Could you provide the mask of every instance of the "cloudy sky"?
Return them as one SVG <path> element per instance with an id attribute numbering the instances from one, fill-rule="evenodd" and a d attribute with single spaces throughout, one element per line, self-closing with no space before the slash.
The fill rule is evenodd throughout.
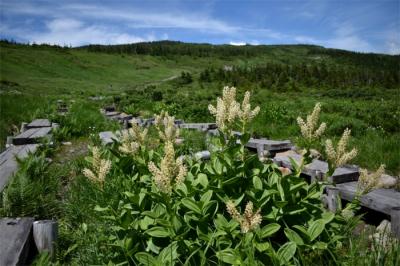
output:
<path id="1" fill-rule="evenodd" d="M 78 46 L 86 44 L 116 44 L 170 39 L 188 42 L 204 42 L 218 44 L 225 43 L 239 45 L 247 43 L 254 44 L 292 44 L 301 43 L 322 45 L 328 47 L 357 51 L 396 54 L 400 53 L 400 0 L 219 0 L 161 0 L 155 1 L 149 0 L 113 1 L 69 0 L 59 1 L 0 0 L 0 37 L 23 42 L 45 43 Z"/>

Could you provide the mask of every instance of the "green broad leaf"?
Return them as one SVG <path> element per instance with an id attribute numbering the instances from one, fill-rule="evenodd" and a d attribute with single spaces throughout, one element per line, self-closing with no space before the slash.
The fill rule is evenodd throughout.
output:
<path id="1" fill-rule="evenodd" d="M 213 191 L 211 190 L 209 190 L 201 196 L 200 200 L 203 204 L 203 206 L 206 206 L 208 204 L 212 197 L 213 193 Z"/>
<path id="2" fill-rule="evenodd" d="M 139 252 L 135 254 L 135 257 L 139 262 L 140 263 L 144 265 L 153 265 L 153 266 L 157 265 L 157 261 L 153 256 L 148 253 L 144 252 Z"/>
<path id="3" fill-rule="evenodd" d="M 240 197 L 233 201 L 236 207 L 237 206 L 241 203 L 241 202 L 243 199 L 245 195 L 246 194 L 242 194 Z"/>
<path id="4" fill-rule="evenodd" d="M 172 265 L 172 261 L 173 262 L 178 258 L 178 254 L 177 251 L 178 245 L 176 241 L 175 241 L 161 251 L 158 257 L 158 261 L 163 265 Z"/>
<path id="5" fill-rule="evenodd" d="M 224 216 L 220 214 L 217 214 L 217 218 L 215 219 L 214 220 L 215 227 L 218 229 L 222 229 L 228 226 L 228 222 Z"/>
<path id="6" fill-rule="evenodd" d="M 128 197 L 128 198 L 132 198 L 135 197 L 135 194 L 132 193 L 128 191 L 122 193 Z"/>
<path id="7" fill-rule="evenodd" d="M 236 183 L 242 179 L 242 177 L 238 176 L 234 177 L 233 177 L 222 181 L 223 184 L 225 185 L 232 184 Z"/>
<path id="8" fill-rule="evenodd" d="M 309 236 L 307 230 L 304 226 L 298 225 L 294 225 L 293 228 L 295 228 L 304 235 L 302 236 L 308 238 L 309 238 Z"/>
<path id="9" fill-rule="evenodd" d="M 139 194 L 139 200 L 138 205 L 141 206 L 144 199 L 146 195 L 146 190 L 144 189 L 143 188 Z"/>
<path id="10" fill-rule="evenodd" d="M 140 214 L 142 214 L 142 216 L 149 216 L 151 218 L 155 219 L 159 217 L 160 216 L 156 213 L 152 211 L 144 211 Z"/>
<path id="11" fill-rule="evenodd" d="M 176 189 L 178 193 L 180 193 L 181 196 L 187 196 L 188 192 L 187 187 L 185 184 L 186 183 L 181 183 L 177 185 Z"/>
<path id="12" fill-rule="evenodd" d="M 182 223 L 181 222 L 178 218 L 178 217 L 174 215 L 172 219 L 172 224 L 174 228 L 175 232 L 178 232 L 181 227 L 182 227 Z"/>
<path id="13" fill-rule="evenodd" d="M 207 187 L 209 182 L 208 179 L 207 175 L 203 173 L 199 173 L 197 177 L 197 182 L 203 186 L 203 188 L 206 188 Z"/>
<path id="14" fill-rule="evenodd" d="M 326 212 L 322 214 L 322 219 L 325 223 L 326 224 L 327 224 L 333 220 L 335 216 L 335 214 L 331 212 Z"/>
<path id="15" fill-rule="evenodd" d="M 145 242 L 147 243 L 146 252 L 152 251 L 150 252 L 152 252 L 156 254 L 159 254 L 160 250 L 160 247 L 156 246 L 153 242 L 153 238 L 151 238 L 147 241 Z"/>
<path id="16" fill-rule="evenodd" d="M 282 201 L 285 201 L 285 192 L 281 183 L 279 181 L 277 184 L 277 190 L 278 188 L 279 195 Z"/>
<path id="17" fill-rule="evenodd" d="M 205 168 L 211 175 L 215 175 L 215 172 L 210 163 L 207 163 Z"/>
<path id="18" fill-rule="evenodd" d="M 259 230 L 259 237 L 262 239 L 270 236 L 277 232 L 282 227 L 278 224 L 276 223 L 272 223 L 265 226 Z"/>
<path id="19" fill-rule="evenodd" d="M 277 253 L 277 256 L 280 260 L 280 265 L 287 265 L 293 257 L 295 255 L 297 247 L 296 243 L 292 242 L 288 242 L 279 248 L 279 249 Z"/>
<path id="20" fill-rule="evenodd" d="M 157 227 L 153 227 L 145 231 L 145 233 L 153 237 L 160 238 L 168 237 L 170 236 L 170 232 L 165 228 L 160 226 L 155 226 Z"/>
<path id="21" fill-rule="evenodd" d="M 139 221 L 140 228 L 143 230 L 147 230 L 149 226 L 154 224 L 154 219 L 150 218 L 149 216 L 145 216 L 144 218 Z"/>
<path id="22" fill-rule="evenodd" d="M 86 223 L 82 223 L 81 226 L 82 229 L 84 233 L 86 233 L 88 228 Z"/>
<path id="23" fill-rule="evenodd" d="M 193 211 L 199 214 L 203 214 L 202 213 L 200 208 L 194 200 L 189 198 L 186 198 L 181 201 L 184 206 Z"/>
<path id="24" fill-rule="evenodd" d="M 319 242 L 316 242 L 313 246 L 312 245 L 313 249 L 317 249 L 326 250 L 328 248 L 328 244 L 327 243 L 318 241 Z"/>
<path id="25" fill-rule="evenodd" d="M 218 251 L 216 255 L 219 260 L 226 263 L 233 265 L 241 265 L 241 261 L 239 257 L 237 257 L 233 249 L 229 248 L 221 251 Z"/>
<path id="26" fill-rule="evenodd" d="M 288 201 L 276 201 L 274 202 L 277 207 L 280 208 L 284 208 L 288 203 Z"/>
<path id="27" fill-rule="evenodd" d="M 284 231 L 285 234 L 288 239 L 293 242 L 300 246 L 304 244 L 303 239 L 301 238 L 299 234 L 298 234 L 293 230 L 289 228 L 285 228 Z"/>
<path id="28" fill-rule="evenodd" d="M 254 176 L 253 179 L 253 185 L 256 190 L 262 190 L 263 186 L 261 179 L 257 176 Z"/>
<path id="29" fill-rule="evenodd" d="M 104 212 L 109 210 L 109 207 L 103 207 L 105 208 L 98 206 L 100 205 L 96 205 L 94 209 L 96 211 L 100 212 Z"/>
<path id="30" fill-rule="evenodd" d="M 304 181 L 302 181 L 295 185 L 292 185 L 290 188 L 290 192 L 293 193 L 304 187 L 306 187 L 309 185 Z"/>
<path id="31" fill-rule="evenodd" d="M 260 252 L 263 252 L 269 249 L 271 246 L 269 242 L 265 242 L 263 243 L 255 243 L 255 245 L 256 249 Z"/>
<path id="32" fill-rule="evenodd" d="M 311 223 L 311 224 L 307 230 L 307 232 L 310 238 L 310 241 L 312 241 L 314 240 L 321 234 L 325 227 L 325 222 L 321 219 L 319 219 L 315 221 Z"/>
<path id="33" fill-rule="evenodd" d="M 222 175 L 223 171 L 223 166 L 222 164 L 218 158 L 214 158 L 213 163 L 213 168 L 218 175 Z"/>

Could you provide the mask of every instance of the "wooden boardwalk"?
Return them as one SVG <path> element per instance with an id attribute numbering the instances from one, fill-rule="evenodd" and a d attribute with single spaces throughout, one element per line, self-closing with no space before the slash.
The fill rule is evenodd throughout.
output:
<path id="1" fill-rule="evenodd" d="M 7 148 L 4 152 L 0 154 L 0 193 L 8 183 L 13 174 L 17 172 L 18 168 L 18 164 L 16 158 L 23 159 L 27 157 L 30 153 L 34 153 L 37 149 L 39 145 L 37 144 L 26 144 L 28 145 L 11 146 Z"/>
<path id="2" fill-rule="evenodd" d="M 0 221 L 0 265 L 4 266 L 13 265 L 27 265 L 27 260 L 29 252 L 30 246 L 32 243 L 32 227 L 34 219 L 32 218 L 2 218 Z"/>
<path id="3" fill-rule="evenodd" d="M 16 145 L 20 145 L 31 144 L 40 142 L 40 140 L 47 136 L 48 136 L 52 129 L 52 127 L 39 127 L 35 128 L 31 128 L 25 131 L 13 138 L 13 144 Z"/>
<path id="4" fill-rule="evenodd" d="M 372 210 L 384 213 L 390 216 L 393 208 L 400 207 L 400 192 L 393 189 L 375 189 L 367 194 L 362 196 L 360 200 L 361 200 L 361 205 L 366 207 Z M 349 201 L 353 200 L 356 194 L 357 188 L 357 182 L 347 182 L 345 183 L 337 184 L 336 187 L 338 188 L 340 196 L 343 199 Z"/>
<path id="5" fill-rule="evenodd" d="M 37 119 L 33 120 L 31 123 L 30 122 L 27 126 L 28 129 L 33 128 L 52 127 L 51 126 L 51 122 L 47 119 Z"/>

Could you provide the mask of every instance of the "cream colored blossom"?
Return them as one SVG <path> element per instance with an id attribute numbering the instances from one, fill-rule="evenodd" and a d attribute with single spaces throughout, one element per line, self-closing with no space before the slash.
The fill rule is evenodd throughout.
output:
<path id="1" fill-rule="evenodd" d="M 246 233 L 256 228 L 260 225 L 262 221 L 262 217 L 260 213 L 260 209 L 258 209 L 255 213 L 253 209 L 253 204 L 251 201 L 247 203 L 244 214 L 242 215 L 238 212 L 233 202 L 228 200 L 227 205 L 227 210 L 229 214 L 230 214 L 232 218 L 239 222 L 241 229 L 242 233 Z"/>
<path id="2" fill-rule="evenodd" d="M 216 123 L 218 127 L 222 132 L 227 133 L 227 131 L 231 130 L 234 122 L 237 117 L 239 117 L 240 111 L 240 104 L 236 100 L 236 87 L 227 87 L 227 86 L 223 88 L 223 93 L 222 98 L 218 97 L 217 100 L 217 106 L 215 107 L 210 104 L 208 108 L 211 114 L 216 117 Z"/>
<path id="3" fill-rule="evenodd" d="M 260 107 L 258 106 L 251 110 L 250 99 L 250 92 L 248 91 L 246 91 L 241 107 L 239 114 L 240 119 L 245 123 L 249 123 L 259 112 L 260 111 Z"/>
<path id="4" fill-rule="evenodd" d="M 314 108 L 312 113 L 311 114 L 307 116 L 306 121 L 305 121 L 300 117 L 297 118 L 297 122 L 300 128 L 302 136 L 306 139 L 309 140 L 317 139 L 318 138 L 323 134 L 326 129 L 326 123 L 321 123 L 317 129 L 317 127 L 319 120 L 320 113 L 321 109 L 321 104 L 317 103 Z"/>
<path id="5" fill-rule="evenodd" d="M 222 98 L 218 97 L 217 100 L 217 105 L 215 108 L 211 103 L 208 107 L 210 113 L 216 117 L 216 123 L 219 129 L 226 134 L 231 132 L 237 119 L 240 119 L 243 124 L 247 124 L 259 113 L 260 109 L 258 106 L 251 111 L 250 98 L 250 92 L 246 92 L 241 106 L 236 100 L 236 87 L 227 87 L 227 86 L 223 88 L 223 93 Z"/>
<path id="6" fill-rule="evenodd" d="M 328 161 L 336 168 L 341 166 L 345 164 L 349 161 L 356 157 L 357 153 L 357 149 L 353 148 L 350 152 L 347 152 L 346 150 L 351 132 L 352 131 L 346 128 L 340 140 L 336 149 L 335 149 L 331 140 L 330 139 L 326 140 L 325 147 L 325 149 Z"/>
<path id="7" fill-rule="evenodd" d="M 170 194 L 172 190 L 174 183 L 177 184 L 183 183 L 185 178 L 187 174 L 187 170 L 183 163 L 182 158 L 175 159 L 175 153 L 173 145 L 170 141 L 165 144 L 165 152 L 164 150 L 165 155 L 161 161 L 159 169 L 152 161 L 148 165 L 149 171 L 152 173 L 155 183 L 159 190 L 165 193 Z"/>
<path id="8" fill-rule="evenodd" d="M 365 194 L 368 193 L 374 189 L 380 188 L 381 187 L 380 178 L 385 172 L 385 166 L 383 163 L 378 169 L 377 171 L 369 173 L 367 169 L 360 169 L 360 175 L 358 181 L 358 190 L 361 194 Z"/>
<path id="9" fill-rule="evenodd" d="M 111 161 L 106 159 L 102 159 L 101 156 L 99 149 L 97 147 L 93 147 L 92 150 L 92 169 L 86 168 L 83 170 L 83 174 L 88 178 L 93 181 L 99 183 L 103 186 L 105 179 L 106 175 L 108 174 L 111 168 Z"/>
<path id="10" fill-rule="evenodd" d="M 165 142 L 175 142 L 175 139 L 179 137 L 179 129 L 175 124 L 175 117 L 171 116 L 169 116 L 168 112 L 162 111 L 160 114 L 155 116 L 155 121 L 154 123 L 159 133 L 160 138 Z"/>
<path id="11" fill-rule="evenodd" d="M 133 124 L 131 128 L 127 130 L 122 132 L 121 137 L 121 145 L 119 148 L 120 151 L 124 153 L 134 155 L 138 150 L 140 146 L 145 144 L 145 140 L 148 132 L 148 129 L 141 130 L 139 126 L 137 124 Z"/>

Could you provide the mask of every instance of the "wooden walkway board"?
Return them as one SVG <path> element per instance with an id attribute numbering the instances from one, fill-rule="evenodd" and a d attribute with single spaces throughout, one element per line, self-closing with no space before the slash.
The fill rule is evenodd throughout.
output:
<path id="1" fill-rule="evenodd" d="M 2 218 L 0 221 L 0 265 L 25 265 L 29 249 L 29 246 L 32 239 L 32 226 L 34 219 L 32 218 Z"/>
<path id="2" fill-rule="evenodd" d="M 52 129 L 52 127 L 42 127 L 40 128 L 31 128 L 15 137 L 14 136 L 13 143 L 15 145 L 20 145 L 37 143 L 39 139 L 44 137 L 49 134 Z"/>
<path id="3" fill-rule="evenodd" d="M 47 119 L 36 119 L 34 120 L 30 123 L 27 125 L 27 129 L 34 128 L 47 127 L 51 127 L 51 122 Z"/>
<path id="4" fill-rule="evenodd" d="M 370 209 L 387 214 L 387 215 L 391 215 L 391 210 L 396 207 L 400 207 L 400 192 L 393 189 L 376 189 L 365 195 L 361 196 L 361 205 Z M 357 182 L 348 182 L 346 183 L 338 184 L 335 186 L 339 189 L 339 193 L 342 199 L 349 201 L 353 200 L 355 196 L 357 188 Z"/>
<path id="5" fill-rule="evenodd" d="M 211 153 L 209 152 L 211 151 L 206 150 L 202 151 L 195 153 L 194 157 L 199 160 L 209 160 L 211 157 Z"/>
<path id="6" fill-rule="evenodd" d="M 106 132 L 101 132 L 100 131 L 99 136 L 101 140 L 103 145 L 106 145 L 114 142 L 114 139 L 118 139 L 116 135 L 113 132 L 109 131 L 104 131 Z"/>
<path id="7" fill-rule="evenodd" d="M 122 113 L 114 116 L 109 116 L 110 119 L 122 121 L 126 120 L 130 120 L 134 117 L 132 115 L 124 114 L 126 113 Z"/>
<path id="8" fill-rule="evenodd" d="M 31 153 L 35 152 L 39 145 L 37 144 L 28 144 L 30 145 L 12 146 L 7 148 L 4 152 L 0 154 L 0 193 L 8 183 L 12 175 L 16 172 L 18 168 L 18 164 L 15 158 L 23 159 L 27 157 Z"/>
<path id="9" fill-rule="evenodd" d="M 216 129 L 217 127 L 215 123 L 184 123 L 179 125 L 180 128 L 189 129 L 194 129 L 202 131 L 206 131 L 212 129 Z"/>
<path id="10" fill-rule="evenodd" d="M 359 167 L 355 165 L 346 165 L 341 167 L 336 168 L 334 172 L 331 177 L 327 180 L 336 184 L 358 180 L 359 174 Z M 302 173 L 313 178 L 321 180 L 325 177 L 328 172 L 328 163 L 320 160 L 314 159 L 311 163 L 307 165 L 303 168 Z M 302 156 L 292 151 L 288 151 L 290 152 L 279 153 L 275 156 L 274 161 L 280 166 L 288 168 L 293 170 L 290 159 L 291 158 L 299 165 L 302 159 Z"/>
<path id="11" fill-rule="evenodd" d="M 112 111 L 108 112 L 105 112 L 105 115 L 108 117 L 116 116 L 120 114 L 120 112 Z"/>
<path id="12" fill-rule="evenodd" d="M 293 146 L 290 140 L 275 140 L 261 139 L 257 139 L 251 138 L 247 144 L 245 145 L 247 148 L 256 149 L 260 146 L 265 150 L 271 151 L 275 151 L 290 150 Z"/>

